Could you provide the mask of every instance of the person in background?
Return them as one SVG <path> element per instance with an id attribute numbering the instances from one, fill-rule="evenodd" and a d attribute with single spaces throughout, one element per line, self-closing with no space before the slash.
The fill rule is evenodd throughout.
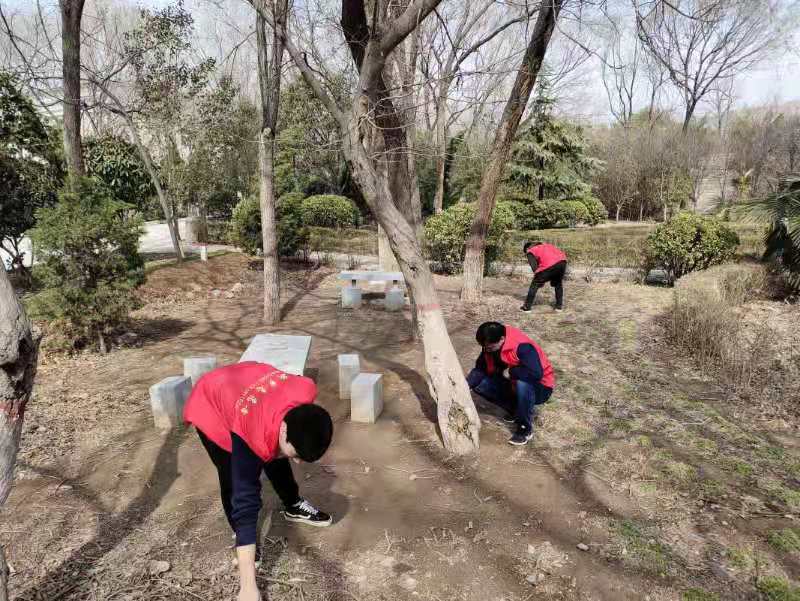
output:
<path id="1" fill-rule="evenodd" d="M 256 569 L 260 561 L 260 550 L 257 544 L 257 522 L 262 503 L 260 477 L 263 470 L 284 506 L 283 514 L 287 520 L 320 527 L 329 526 L 332 521 L 331 516 L 316 509 L 299 495 L 299 489 L 292 472 L 290 461 L 316 462 L 329 448 L 333 432 L 332 419 L 325 409 L 313 404 L 317 394 L 317 387 L 311 379 L 285 373 L 268 364 L 253 362 L 243 362 L 215 369 L 201 377 L 192 391 L 184 409 L 184 421 L 195 426 L 201 441 L 218 472 L 223 509 L 235 536 L 236 553 L 240 576 L 240 589 L 238 601 L 261 601 L 256 580 Z"/>
<path id="2" fill-rule="evenodd" d="M 530 312 L 532 308 L 538 290 L 545 284 L 549 282 L 555 291 L 555 311 L 563 311 L 564 304 L 563 280 L 566 274 L 567 260 L 565 253 L 555 246 L 551 244 L 539 242 L 526 242 L 523 248 L 534 275 L 525 301 L 521 308 L 522 312 Z"/>
<path id="3" fill-rule="evenodd" d="M 555 375 L 552 365 L 540 347 L 524 333 L 513 327 L 496 322 L 485 322 L 476 331 L 476 339 L 482 350 L 473 369 L 467 376 L 467 383 L 471 390 L 507 411 L 506 421 L 516 423 L 516 431 L 508 442 L 513 445 L 525 445 L 533 436 L 533 423 L 536 413 L 536 406 L 547 402 L 551 397 L 555 384 Z M 508 376 L 503 375 L 508 369 Z"/>

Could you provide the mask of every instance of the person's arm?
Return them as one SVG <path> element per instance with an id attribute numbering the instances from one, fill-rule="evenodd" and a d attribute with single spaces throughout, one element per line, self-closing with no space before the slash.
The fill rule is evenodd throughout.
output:
<path id="1" fill-rule="evenodd" d="M 237 434 L 231 432 L 232 446 L 231 464 L 233 489 L 231 518 L 236 532 L 236 548 L 240 578 L 240 586 L 239 601 L 260 601 L 260 596 L 257 586 L 255 560 L 256 555 L 257 523 L 262 503 L 260 478 L 264 463 Z"/>
<path id="2" fill-rule="evenodd" d="M 520 364 L 509 371 L 510 377 L 514 380 L 522 380 L 527 382 L 534 383 L 541 381 L 543 374 L 543 368 L 538 354 L 535 348 L 529 344 L 520 344 L 517 350 L 517 355 L 520 360 Z"/>
<path id="3" fill-rule="evenodd" d="M 533 272 L 535 273 L 538 268 L 539 264 L 538 260 L 534 254 L 530 253 L 526 253 L 526 256 L 529 264 Z"/>

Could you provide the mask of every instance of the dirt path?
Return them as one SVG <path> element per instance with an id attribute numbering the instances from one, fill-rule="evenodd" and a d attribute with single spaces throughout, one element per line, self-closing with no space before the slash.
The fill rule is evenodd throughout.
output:
<path id="1" fill-rule="evenodd" d="M 796 552 L 779 553 L 766 542 L 770 533 L 793 525 L 798 458 L 776 442 L 781 430 L 731 415 L 720 388 L 695 376 L 683 361 L 664 353 L 657 321 L 671 300 L 667 290 L 623 284 L 569 284 L 567 313 L 555 314 L 543 303 L 529 316 L 515 312 L 525 284 L 506 279 L 492 281 L 483 305 L 466 310 L 457 303 L 458 280 L 438 279 L 452 337 L 467 370 L 476 355 L 474 329 L 491 317 L 520 325 L 544 346 L 557 369 L 559 384 L 534 444 L 520 450 L 507 446 L 508 429 L 485 404 L 480 457 L 465 461 L 447 457 L 438 440 L 423 374 L 421 348 L 408 340 L 409 317 L 366 307 L 356 314 L 338 310 L 336 276 L 325 269 L 289 273 L 283 332 L 314 335 L 309 371 L 320 386 L 320 402 L 334 414 L 336 443 L 320 463 L 296 471 L 304 495 L 337 517 L 331 529 L 311 530 L 285 523 L 267 486 L 263 532 L 267 563 L 260 572 L 269 599 L 397 599 L 523 601 L 530 599 L 678 601 L 689 588 L 718 593 L 720 599 L 755 599 L 750 579 L 753 569 L 795 579 L 799 573 Z M 159 436 L 150 423 L 146 388 L 153 382 L 181 371 L 181 356 L 210 351 L 222 362 L 235 361 L 259 326 L 258 274 L 247 271 L 245 259 L 232 255 L 211 260 L 212 273 L 162 270 L 151 275 L 146 293 L 153 301 L 140 311 L 125 347 L 107 355 L 50 361 L 41 368 L 36 399 L 27 418 L 18 481 L 4 513 L 0 541 L 9 548 L 14 599 L 25 600 L 235 599 L 235 572 L 231 566 L 230 535 L 220 509 L 213 470 L 193 431 Z M 367 370 L 385 373 L 386 410 L 374 427 L 349 423 L 347 404 L 337 399 L 336 354 L 358 351 Z"/>

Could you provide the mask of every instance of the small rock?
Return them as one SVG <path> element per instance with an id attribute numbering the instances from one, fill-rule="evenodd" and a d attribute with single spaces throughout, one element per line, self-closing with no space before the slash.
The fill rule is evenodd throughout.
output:
<path id="1" fill-rule="evenodd" d="M 381 561 L 381 566 L 385 567 L 386 568 L 390 568 L 394 566 L 396 562 L 394 558 L 389 556 L 387 556 L 382 560 Z"/>
<path id="2" fill-rule="evenodd" d="M 523 526 L 528 527 L 530 526 L 530 523 L 528 522 L 523 522 Z"/>
<path id="3" fill-rule="evenodd" d="M 724 526 L 728 526 L 728 522 L 727 521 L 723 521 L 720 523 Z"/>
<path id="4" fill-rule="evenodd" d="M 244 285 L 240 282 L 237 282 L 230 290 L 230 291 L 233 295 L 237 295 L 241 293 L 244 289 Z"/>
<path id="5" fill-rule="evenodd" d="M 171 567 L 170 563 L 166 561 L 162 561 L 150 560 L 148 570 L 151 575 L 159 575 L 169 571 Z"/>
<path id="6" fill-rule="evenodd" d="M 467 532 L 472 529 L 473 529 L 473 522 L 471 521 L 469 521 L 467 526 L 465 528 L 465 532 Z"/>
<path id="7" fill-rule="evenodd" d="M 526 577 L 526 581 L 530 584 L 534 586 L 538 585 L 544 578 L 544 574 L 533 574 Z"/>
<path id="8" fill-rule="evenodd" d="M 585 511 L 581 511 L 579 514 L 579 518 L 582 519 L 586 519 L 587 515 L 587 512 Z"/>
<path id="9" fill-rule="evenodd" d="M 589 551 L 589 546 L 584 543 L 578 543 L 577 546 L 578 549 L 585 552 L 588 551 Z"/>
<path id="10" fill-rule="evenodd" d="M 398 581 L 398 585 L 405 590 L 410 591 L 408 592 L 415 590 L 417 586 L 417 580 L 405 573 Z"/>

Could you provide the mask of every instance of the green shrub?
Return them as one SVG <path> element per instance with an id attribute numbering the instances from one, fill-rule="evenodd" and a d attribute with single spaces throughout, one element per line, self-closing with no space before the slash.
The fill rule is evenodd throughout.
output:
<path id="1" fill-rule="evenodd" d="M 317 195 L 306 198 L 302 203 L 301 211 L 303 223 L 308 226 L 341 228 L 354 226 L 358 226 L 359 212 L 353 201 L 345 197 L 333 195 Z"/>
<path id="2" fill-rule="evenodd" d="M 590 214 L 585 204 L 579 200 L 567 200 L 562 202 L 562 204 L 568 212 L 570 224 L 573 226 L 577 224 L 587 224 L 590 219 Z"/>
<path id="3" fill-rule="evenodd" d="M 510 211 L 514 218 L 514 222 L 513 229 L 522 229 L 521 224 L 526 223 L 529 218 L 529 207 L 522 202 L 514 200 L 497 200 L 497 206 L 504 206 L 509 211 Z"/>
<path id="4" fill-rule="evenodd" d="M 659 268 L 666 271 L 668 282 L 672 284 L 679 278 L 693 271 L 705 269 L 713 265 L 725 262 L 733 257 L 739 242 L 739 238 L 735 231 L 717 220 L 692 213 L 680 213 L 669 221 L 658 226 L 647 238 L 644 251 L 644 269 L 648 272 L 653 269 Z"/>
<path id="5" fill-rule="evenodd" d="M 302 206 L 306 196 L 299 192 L 292 192 L 284 195 L 277 201 L 276 213 L 278 234 L 278 251 L 280 256 L 293 256 L 300 250 L 307 250 L 310 238 L 309 228 L 303 222 Z"/>
<path id="6" fill-rule="evenodd" d="M 608 217 L 608 213 L 606 208 L 598 198 L 589 195 L 578 199 L 583 203 L 587 210 L 588 214 L 588 219 L 586 222 L 587 225 L 597 225 L 606 221 Z"/>
<path id="7" fill-rule="evenodd" d="M 91 341 L 98 341 L 101 351 L 105 350 L 104 334 L 125 320 L 135 305 L 134 289 L 144 281 L 144 262 L 138 251 L 138 242 L 141 231 L 141 219 L 131 213 L 132 206 L 114 199 L 112 192 L 98 180 L 91 178 L 79 178 L 62 191 L 57 205 L 37 210 L 37 226 L 31 232 L 40 262 L 36 269 L 36 278 L 44 288 L 31 301 L 30 306 L 33 314 L 60 324 L 60 328 L 73 347 Z"/>
<path id="8" fill-rule="evenodd" d="M 770 576 L 759 579 L 756 586 L 765 601 L 800 601 L 800 589 L 792 586 L 784 579 L 778 577 Z"/>
<path id="9" fill-rule="evenodd" d="M 428 219 L 424 228 L 426 247 L 430 259 L 435 262 L 440 270 L 447 273 L 455 273 L 461 270 L 465 254 L 467 237 L 475 214 L 476 207 L 475 203 L 459 203 Z M 515 220 L 514 213 L 507 203 L 499 203 L 493 213 L 487 240 L 485 265 L 487 270 L 498 255 L 505 242 L 508 230 L 513 227 Z"/>
<path id="10" fill-rule="evenodd" d="M 288 193 L 280 198 L 277 202 L 276 213 L 279 256 L 292 256 L 307 245 L 309 238 L 308 228 L 304 225 L 301 210 L 303 195 L 299 193 Z M 261 214 L 259 201 L 256 197 L 248 196 L 240 201 L 233 210 L 228 237 L 230 242 L 249 254 L 254 255 L 263 250 L 263 241 L 261 227 Z"/>
<path id="11" fill-rule="evenodd" d="M 553 200 L 537 200 L 529 205 L 527 219 L 521 224 L 522 228 L 527 230 L 546 229 L 560 227 L 567 227 L 570 223 L 570 214 L 569 210 L 561 201 Z"/>
<path id="12" fill-rule="evenodd" d="M 253 196 L 246 196 L 233 209 L 228 237 L 231 243 L 237 246 L 250 255 L 256 255 L 263 247 L 260 207 L 258 199 Z"/>

